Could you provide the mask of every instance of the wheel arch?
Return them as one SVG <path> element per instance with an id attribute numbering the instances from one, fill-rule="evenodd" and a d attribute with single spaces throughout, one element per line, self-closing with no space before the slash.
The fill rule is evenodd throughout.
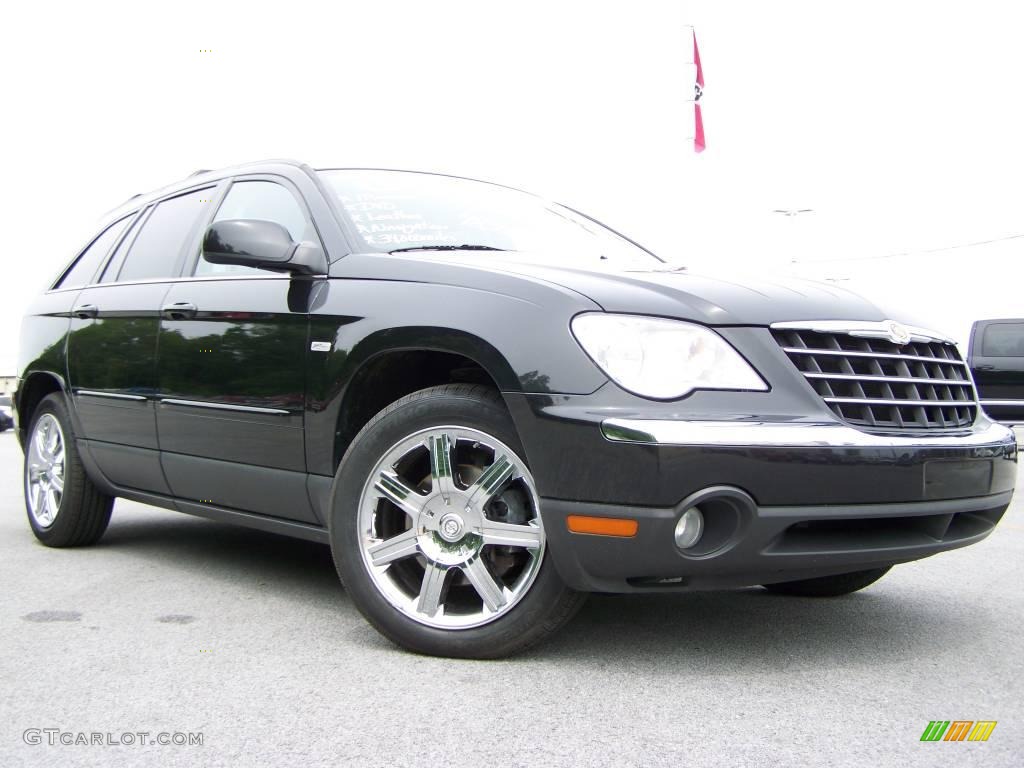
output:
<path id="1" fill-rule="evenodd" d="M 17 433 L 20 441 L 23 445 L 32 418 L 41 401 L 49 395 L 58 392 L 68 394 L 65 378 L 51 371 L 38 370 L 27 373 L 23 378 L 14 398 L 14 411 L 17 417 Z"/>
<path id="2" fill-rule="evenodd" d="M 337 411 L 334 417 L 334 440 L 331 470 L 333 474 L 354 437 L 376 413 L 402 397 L 424 388 L 449 383 L 476 383 L 491 387 L 499 392 L 522 391 L 524 382 L 515 373 L 505 357 L 492 345 L 480 337 L 461 330 L 427 327 L 383 330 L 369 336 L 352 349 L 346 360 L 346 373 L 336 399 Z"/>

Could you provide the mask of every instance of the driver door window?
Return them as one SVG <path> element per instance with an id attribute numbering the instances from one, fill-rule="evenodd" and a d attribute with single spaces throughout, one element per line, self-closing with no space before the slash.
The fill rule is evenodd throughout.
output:
<path id="1" fill-rule="evenodd" d="M 301 205 L 287 188 L 275 182 L 259 180 L 237 182 L 233 184 L 214 218 L 213 223 L 225 220 L 242 219 L 271 221 L 280 224 L 289 232 L 293 241 L 300 242 L 306 240 L 317 241 L 316 234 Z M 266 271 L 244 266 L 215 264 L 206 260 L 205 255 L 201 254 L 194 273 L 197 277 L 225 275 L 268 275 Z"/>

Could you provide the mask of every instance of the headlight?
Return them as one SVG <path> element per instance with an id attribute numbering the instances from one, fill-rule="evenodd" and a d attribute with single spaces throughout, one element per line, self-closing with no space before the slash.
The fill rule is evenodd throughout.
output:
<path id="1" fill-rule="evenodd" d="M 584 350 L 611 379 L 630 392 L 650 399 L 678 399 L 697 389 L 752 390 L 765 391 L 769 388 L 756 371 L 720 336 L 706 327 L 681 321 L 621 314 L 587 313 L 574 317 L 571 324 L 573 334 Z"/>

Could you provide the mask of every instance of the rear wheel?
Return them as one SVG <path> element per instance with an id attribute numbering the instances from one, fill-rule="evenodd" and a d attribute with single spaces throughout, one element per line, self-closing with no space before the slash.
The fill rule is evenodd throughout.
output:
<path id="1" fill-rule="evenodd" d="M 332 547 L 339 574 L 355 605 L 382 634 L 408 649 L 426 654 L 489 659 L 512 654 L 544 638 L 569 620 L 585 599 L 563 585 L 549 557 L 536 488 L 508 414 L 497 392 L 479 386 L 447 385 L 415 392 L 381 411 L 356 437 L 341 464 L 334 487 L 330 526 Z"/>
<path id="2" fill-rule="evenodd" d="M 891 566 L 881 568 L 859 571 L 844 574 L 763 585 L 770 592 L 795 596 L 820 597 L 832 597 L 845 595 L 862 589 L 879 580 L 890 570 Z"/>
<path id="3" fill-rule="evenodd" d="M 25 447 L 24 478 L 26 509 L 33 533 L 43 543 L 54 548 L 89 545 L 97 542 L 107 528 L 114 499 L 98 490 L 86 474 L 75 444 L 71 423 L 62 394 L 51 394 L 42 400 L 33 414 Z"/>

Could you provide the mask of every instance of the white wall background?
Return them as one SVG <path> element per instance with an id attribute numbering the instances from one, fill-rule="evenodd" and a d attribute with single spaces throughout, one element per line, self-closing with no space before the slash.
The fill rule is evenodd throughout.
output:
<path id="1" fill-rule="evenodd" d="M 0 374 L 14 373 L 19 318 L 32 293 L 42 288 L 91 232 L 98 217 L 127 198 L 204 168 L 285 155 L 320 165 L 365 165 L 436 170 L 497 180 L 556 197 L 604 219 L 674 261 L 731 272 L 788 271 L 840 280 L 961 337 L 974 317 L 1024 315 L 1024 238 L 946 251 L 939 248 L 1024 234 L 1024 9 L 1013 3 L 811 2 L 447 2 L 179 2 L 160 6 L 94 1 L 87 3 L 13 4 L 5 10 L 0 49 L 4 185 L 0 185 L 5 244 L 0 314 Z M 705 73 L 706 153 L 693 156 L 689 23 L 697 27 Z M 814 213 L 786 219 L 773 208 L 814 208 Z"/>

